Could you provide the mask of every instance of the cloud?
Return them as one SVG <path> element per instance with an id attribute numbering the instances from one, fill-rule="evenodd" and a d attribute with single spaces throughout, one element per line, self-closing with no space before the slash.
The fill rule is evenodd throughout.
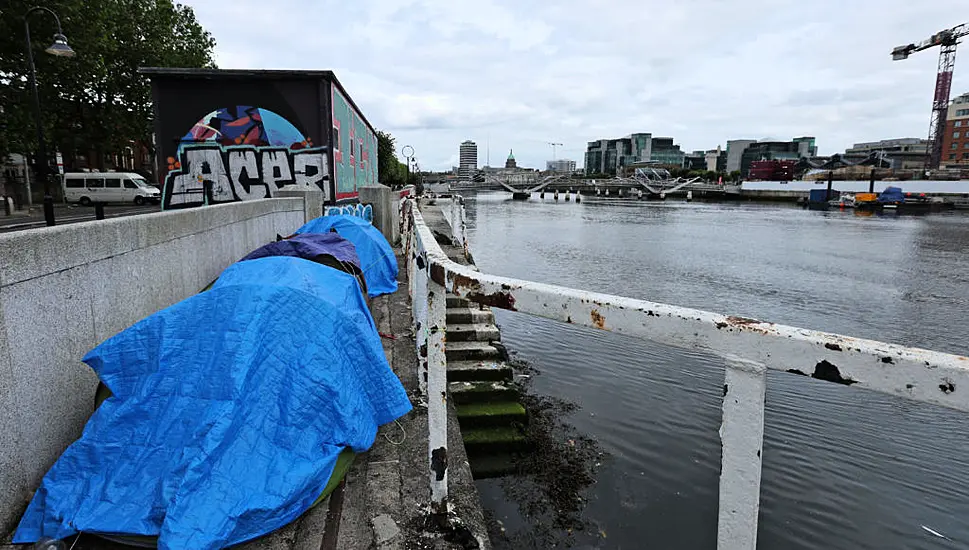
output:
<path id="1" fill-rule="evenodd" d="M 635 0 L 452 0 L 375 0 L 339 3 L 327 0 L 207 0 L 192 3 L 201 22 L 217 39 L 216 61 L 224 68 L 333 69 L 371 122 L 414 147 L 422 166 L 442 170 L 456 163 L 458 143 L 467 138 L 479 142 L 479 163 L 484 164 L 490 147 L 497 165 L 512 147 L 521 166 L 542 166 L 553 152 L 548 142 L 565 143 L 556 154 L 582 162 L 586 142 L 640 131 L 674 137 L 684 150 L 710 149 L 736 138 L 816 136 L 821 153 L 840 152 L 855 142 L 898 137 L 922 137 L 927 130 L 938 52 L 931 49 L 895 63 L 888 54 L 895 45 L 918 41 L 957 23 L 965 0 L 933 0 L 933 9 L 903 0 L 780 2 L 776 0 L 681 0 L 676 3 Z M 969 68 L 964 58 L 954 77 L 953 94 L 969 91 Z"/>

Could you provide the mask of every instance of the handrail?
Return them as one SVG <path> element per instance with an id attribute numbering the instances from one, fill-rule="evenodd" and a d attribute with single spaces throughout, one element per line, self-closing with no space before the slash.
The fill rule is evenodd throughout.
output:
<path id="1" fill-rule="evenodd" d="M 602 330 L 612 331 L 677 347 L 705 351 L 724 359 L 725 376 L 721 438 L 723 444 L 718 535 L 718 549 L 755 548 L 756 539 L 763 438 L 764 400 L 767 368 L 857 387 L 963 411 L 969 411 L 969 361 L 967 357 L 693 309 L 488 274 L 450 260 L 437 243 L 413 201 L 406 210 L 410 251 L 408 261 L 415 263 L 416 273 L 438 292 L 444 290 L 477 303 Z M 463 209 L 455 198 L 451 218 L 459 218 L 463 242 Z M 426 366 L 429 375 L 447 363 L 434 361 Z"/>

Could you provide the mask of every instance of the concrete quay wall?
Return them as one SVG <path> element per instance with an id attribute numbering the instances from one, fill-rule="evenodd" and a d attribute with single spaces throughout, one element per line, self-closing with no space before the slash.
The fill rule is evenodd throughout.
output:
<path id="1" fill-rule="evenodd" d="M 192 295 L 214 280 L 225 268 L 259 246 L 293 232 L 304 223 L 310 197 L 250 201 L 37 229 L 0 235 L 0 451 L 0 540 L 12 531 L 45 473 L 66 447 L 78 437 L 93 410 L 97 376 L 79 360 L 96 345 L 139 320 Z"/>

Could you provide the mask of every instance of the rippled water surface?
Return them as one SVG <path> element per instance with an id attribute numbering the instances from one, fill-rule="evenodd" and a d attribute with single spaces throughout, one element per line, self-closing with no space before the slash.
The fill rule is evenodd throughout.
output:
<path id="1" fill-rule="evenodd" d="M 961 354 L 969 354 L 969 215 L 859 217 L 850 212 L 813 212 L 785 206 L 669 202 L 661 203 L 587 198 L 580 204 L 544 200 L 510 201 L 507 194 L 480 194 L 468 200 L 469 236 L 477 265 L 484 271 Z M 772 371 L 768 381 L 759 549 L 856 548 L 885 549 L 966 548 L 969 541 L 969 416 L 868 392 Z M 577 546 L 611 548 L 716 548 L 716 536 L 722 361 L 714 357 L 508 312 L 496 312 L 506 346 L 541 372 L 532 382 L 532 391 L 575 402 L 580 408 L 565 420 L 597 440 L 607 455 L 588 490 L 584 518 L 600 533 L 574 538 Z M 513 532 L 526 529 L 498 480 L 478 481 L 484 504 Z M 952 542 L 927 533 L 922 525 L 949 536 Z"/>

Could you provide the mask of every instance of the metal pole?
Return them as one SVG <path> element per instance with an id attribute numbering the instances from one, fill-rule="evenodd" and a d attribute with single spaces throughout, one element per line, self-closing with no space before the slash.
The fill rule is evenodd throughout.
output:
<path id="1" fill-rule="evenodd" d="M 38 6 L 28 10 L 24 16 L 27 54 L 30 74 L 37 131 L 38 146 L 37 151 L 37 159 L 38 177 L 43 184 L 45 193 L 43 205 L 45 220 L 48 226 L 55 225 L 53 200 L 48 173 L 48 162 L 45 139 L 43 129 L 42 114 L 36 76 L 36 71 L 32 51 L 29 24 L 29 16 L 36 11 L 46 11 L 54 17 L 58 30 L 58 35 L 63 36 L 59 17 L 50 9 Z"/>
<path id="2" fill-rule="evenodd" d="M 29 171 L 29 167 L 26 155 L 23 156 L 24 169 L 24 173 L 27 195 L 27 202 L 28 210 L 33 207 L 32 198 L 32 192 Z"/>
<path id="3" fill-rule="evenodd" d="M 869 193 L 873 193 L 874 192 L 875 170 L 873 167 L 870 173 L 869 188 Z"/>
<path id="4" fill-rule="evenodd" d="M 831 199 L 832 190 L 833 176 L 833 171 L 829 171 L 827 181 L 826 201 Z"/>
<path id="5" fill-rule="evenodd" d="M 405 157 L 406 161 L 406 178 L 404 184 L 406 187 L 409 183 L 411 157 L 412 159 L 414 154 L 414 149 L 411 145 L 406 145 L 401 148 L 401 154 Z"/>

